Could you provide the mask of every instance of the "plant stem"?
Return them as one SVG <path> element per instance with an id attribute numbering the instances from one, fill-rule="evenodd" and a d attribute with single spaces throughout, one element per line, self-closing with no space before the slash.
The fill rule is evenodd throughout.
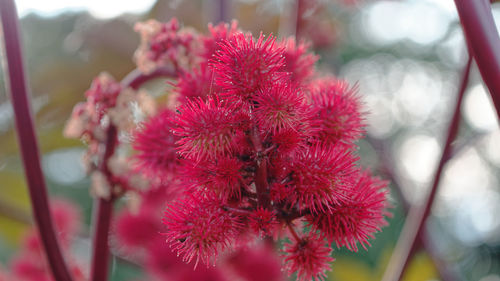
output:
<path id="1" fill-rule="evenodd" d="M 247 210 L 240 209 L 227 206 L 223 206 L 222 209 L 225 209 L 223 210 L 228 211 L 240 216 L 244 216 L 247 217 L 251 215 L 253 213 Z"/>
<path id="2" fill-rule="evenodd" d="M 269 188 L 267 178 L 267 160 L 263 154 L 263 149 L 261 141 L 258 135 L 257 129 L 254 127 L 251 133 L 250 137 L 255 149 L 256 153 L 256 165 L 257 165 L 256 169 L 254 182 L 255 182 L 259 205 L 265 208 L 270 207 Z"/>
<path id="3" fill-rule="evenodd" d="M 113 206 L 113 200 L 105 198 L 98 198 L 96 206 L 97 206 L 96 210 L 94 214 L 95 228 L 93 239 L 93 251 L 91 269 L 91 281 L 103 281 L 108 280 L 108 267 L 110 256 L 108 239 Z"/>
<path id="4" fill-rule="evenodd" d="M 28 98 L 28 91 L 23 68 L 24 64 L 21 51 L 21 44 L 19 34 L 17 12 L 13 0 L 0 0 L 0 13 L 3 35 L 3 40 L 6 59 L 4 74 L 8 92 L 10 92 L 14 112 L 16 128 L 19 143 L 34 217 L 51 271 L 56 281 L 68 281 L 72 279 L 58 243 L 50 211 L 46 186 L 41 167 L 38 144 L 34 129 L 33 119 Z"/>
<path id="5" fill-rule="evenodd" d="M 490 92 L 497 114 L 500 117 L 500 39 L 491 11 L 491 7 L 489 1 L 485 0 L 455 0 L 456 7 L 459 15 L 468 45 L 479 69 L 482 77 Z"/>
<path id="6" fill-rule="evenodd" d="M 383 278 L 382 281 L 396 281 L 400 280 L 411 258 L 417 249 L 419 237 L 424 231 L 424 224 L 431 210 L 432 204 L 435 198 L 437 192 L 444 166 L 452 150 L 451 144 L 457 135 L 460 118 L 460 110 L 464 94 L 467 87 L 472 59 L 470 55 L 463 73 L 455 107 L 448 129 L 443 151 L 434 178 L 432 186 L 423 204 L 419 205 L 415 205 L 411 207 L 404 226 Z"/>
<path id="7" fill-rule="evenodd" d="M 389 149 L 385 147 L 384 143 L 381 141 L 373 138 L 367 137 L 368 142 L 378 151 L 382 163 L 381 166 L 383 167 L 381 172 L 383 176 L 389 180 L 397 194 L 396 196 L 405 214 L 407 214 L 410 207 L 410 203 L 403 194 L 402 189 L 403 183 L 397 176 L 396 178 L 395 170 L 392 163 L 392 156 L 386 153 Z M 426 253 L 428 253 L 436 268 L 442 281 L 455 281 L 459 280 L 456 273 L 449 269 L 449 267 L 444 260 L 440 257 L 440 253 L 434 248 L 427 234 L 427 228 L 423 234 L 419 236 L 420 241 Z M 460 148 L 455 148 L 450 158 L 461 150 Z"/>
<path id="8" fill-rule="evenodd" d="M 156 78 L 164 77 L 167 78 L 175 78 L 179 75 L 175 69 L 168 67 L 161 67 L 156 69 L 152 72 L 147 74 L 142 73 L 140 70 L 136 69 L 130 72 L 126 77 L 122 79 L 121 83 L 124 88 L 130 87 L 135 90 L 141 87 L 145 83 Z"/>
<path id="9" fill-rule="evenodd" d="M 94 215 L 95 226 L 95 230 L 93 238 L 93 252 L 91 268 L 91 281 L 104 281 L 108 279 L 108 266 L 110 257 L 108 240 L 114 199 L 113 189 L 114 185 L 109 180 L 113 176 L 108 166 L 109 160 L 114 153 L 117 143 L 117 129 L 114 125 L 110 125 L 107 134 L 105 149 L 100 163 L 99 170 L 101 170 L 108 180 L 110 190 L 110 198 L 98 198 Z"/>
<path id="10" fill-rule="evenodd" d="M 217 7 L 215 21 L 216 24 L 220 22 L 225 22 L 229 20 L 228 15 L 228 0 L 217 0 Z"/>
<path id="11" fill-rule="evenodd" d="M 290 223 L 287 223 L 287 226 L 290 232 L 294 238 L 297 242 L 301 241 L 301 239 L 298 235 L 293 227 Z"/>

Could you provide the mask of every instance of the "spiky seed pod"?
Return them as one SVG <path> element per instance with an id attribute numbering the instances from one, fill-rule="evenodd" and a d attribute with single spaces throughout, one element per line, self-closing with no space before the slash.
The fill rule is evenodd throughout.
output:
<path id="1" fill-rule="evenodd" d="M 357 242 L 365 249 L 371 244 L 367 241 L 374 237 L 374 233 L 387 224 L 384 218 L 388 207 L 387 198 L 388 191 L 386 190 L 387 182 L 382 180 L 377 177 L 373 177 L 369 171 L 363 171 L 358 173 L 354 178 L 351 189 L 347 191 L 350 200 L 342 202 L 333 206 L 325 213 L 319 214 L 315 216 L 307 216 L 307 219 L 314 230 L 318 231 L 330 242 L 335 242 L 338 247 L 346 246 L 350 251 L 358 251 Z"/>
<path id="2" fill-rule="evenodd" d="M 219 44 L 224 40 L 232 38 L 235 34 L 243 32 L 238 28 L 238 23 L 236 20 L 232 20 L 230 25 L 226 23 L 221 23 L 215 26 L 211 24 L 208 24 L 209 34 L 205 36 L 201 36 L 202 48 L 200 55 L 203 59 L 207 61 L 211 59 L 216 53 L 220 48 Z"/>
<path id="3" fill-rule="evenodd" d="M 278 223 L 275 213 L 271 210 L 266 209 L 262 207 L 258 207 L 249 217 L 249 223 L 250 227 L 254 232 L 258 234 L 271 235 L 275 227 L 277 227 Z"/>
<path id="4" fill-rule="evenodd" d="M 255 121 L 258 127 L 263 131 L 269 131 L 275 134 L 287 130 L 306 131 L 308 124 L 306 123 L 309 118 L 309 112 L 304 102 L 302 93 L 291 87 L 287 81 L 278 81 L 280 82 L 269 85 L 257 91 L 252 100 L 255 102 L 254 111 Z"/>
<path id="5" fill-rule="evenodd" d="M 180 76 L 176 85 L 176 91 L 179 95 L 177 100 L 182 104 L 186 102 L 190 99 L 200 98 L 204 100 L 211 94 L 219 90 L 213 80 L 213 73 L 208 67 L 206 63 L 202 63 L 199 67 L 194 68 L 191 72 L 183 72 L 181 76 Z"/>
<path id="6" fill-rule="evenodd" d="M 318 143 L 298 153 L 297 158 L 292 161 L 290 169 L 291 180 L 288 184 L 295 191 L 290 196 L 291 202 L 298 204 L 298 209 L 303 210 L 308 209 L 314 213 L 325 212 L 332 206 L 349 199 L 344 191 L 346 182 L 355 169 L 355 163 L 358 159 L 346 145 L 326 145 Z"/>
<path id="7" fill-rule="evenodd" d="M 245 35 L 242 33 L 237 33 L 228 40 L 223 40 L 219 45 L 220 49 L 209 63 L 215 74 L 215 81 L 224 91 L 221 95 L 228 98 L 247 100 L 259 90 L 263 84 L 271 84 L 281 77 L 276 74 L 283 65 L 283 50 L 277 47 L 274 36 L 269 36 L 266 40 L 262 33 L 256 41 L 249 35 Z"/>
<path id="8" fill-rule="evenodd" d="M 225 250 L 232 242 L 238 233 L 241 226 L 238 217 L 230 213 L 225 211 L 221 208 L 222 204 L 216 198 L 204 195 L 199 193 L 195 193 L 177 201 L 167 207 L 163 221 L 166 227 L 165 237 L 167 242 L 178 254 L 182 255 L 184 261 L 188 263 L 195 259 L 195 268 L 200 260 L 207 265 L 215 263 L 218 253 Z"/>
<path id="9" fill-rule="evenodd" d="M 284 259 L 286 268 L 289 274 L 297 273 L 297 281 L 312 281 L 314 277 L 317 280 L 326 280 L 326 271 L 330 270 L 330 262 L 335 261 L 331 256 L 332 251 L 330 247 L 325 246 L 325 241 L 317 235 L 310 233 L 309 236 L 303 238 L 298 241 L 295 240 L 290 243 L 285 243 L 284 247 L 284 251 L 286 254 Z"/>
<path id="10" fill-rule="evenodd" d="M 196 188 L 202 188 L 203 191 L 212 192 L 224 203 L 231 199 L 240 199 L 241 195 L 241 183 L 243 180 L 241 173 L 243 167 L 243 163 L 239 159 L 222 156 L 210 161 L 202 161 L 198 162 L 188 161 L 184 161 L 183 170 L 186 177 Z"/>
<path id="11" fill-rule="evenodd" d="M 133 159 L 136 170 L 144 174 L 149 177 L 163 181 L 171 177 L 175 170 L 178 163 L 175 148 L 175 144 L 178 139 L 171 131 L 172 127 L 172 120 L 174 113 L 167 109 L 165 109 L 143 124 L 133 135 L 133 147 L 137 153 L 133 157 Z"/>
<path id="12" fill-rule="evenodd" d="M 279 70 L 291 73 L 291 80 L 293 84 L 297 85 L 301 85 L 306 82 L 310 80 L 313 76 L 315 72 L 314 65 L 319 57 L 309 52 L 310 44 L 303 41 L 297 43 L 295 37 L 290 37 L 280 42 L 280 46 L 284 48 L 284 66 Z"/>
<path id="13" fill-rule="evenodd" d="M 180 138 L 177 144 L 178 151 L 183 157 L 197 161 L 207 159 L 212 160 L 220 156 L 229 155 L 238 149 L 237 142 L 239 135 L 243 133 L 240 128 L 244 115 L 234 113 L 239 105 L 235 103 L 230 104 L 226 102 L 219 101 L 217 97 L 213 98 L 209 97 L 206 101 L 199 99 L 191 100 L 177 109 L 178 113 L 175 120 L 175 127 L 172 132 Z"/>

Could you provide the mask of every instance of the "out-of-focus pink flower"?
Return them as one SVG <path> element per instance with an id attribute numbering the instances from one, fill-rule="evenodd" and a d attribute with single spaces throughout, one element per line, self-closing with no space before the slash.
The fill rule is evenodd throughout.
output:
<path id="1" fill-rule="evenodd" d="M 31 281 L 55 281 L 52 276 L 44 254 L 44 250 L 38 232 L 33 229 L 27 233 L 22 242 L 22 249 L 10 260 L 10 276 L 8 280 Z M 80 211 L 75 205 L 68 201 L 61 199 L 52 200 L 50 208 L 53 218 L 56 231 L 59 236 L 59 240 L 62 244 L 62 248 L 70 266 L 70 270 L 73 276 L 75 281 L 81 281 L 86 280 L 86 275 L 77 262 L 70 254 L 69 250 L 72 242 L 72 239 L 80 229 L 81 225 L 81 216 Z"/>
<path id="2" fill-rule="evenodd" d="M 330 270 L 330 262 L 335 261 L 331 256 L 331 248 L 325 246 L 325 241 L 318 236 L 312 233 L 308 236 L 296 241 L 289 243 L 285 243 L 285 247 L 284 251 L 287 255 L 285 259 L 286 268 L 290 275 L 296 272 L 298 281 L 304 281 L 316 279 L 317 280 L 322 280 L 326 279 L 325 271 Z"/>
<path id="3" fill-rule="evenodd" d="M 236 252 L 229 256 L 227 262 L 232 270 L 236 272 L 238 276 L 243 277 L 245 281 L 260 281 L 264 280 L 269 281 L 284 281 L 285 279 L 282 273 L 281 266 L 281 261 L 275 253 L 275 249 L 262 243 L 259 243 L 250 247 L 245 247 L 238 250 Z"/>
<path id="4" fill-rule="evenodd" d="M 149 73 L 158 67 L 171 65 L 177 69 L 188 69 L 193 59 L 195 37 L 195 33 L 185 29 L 181 29 L 177 20 L 174 18 L 166 23 L 162 23 L 155 20 L 149 20 L 145 22 L 135 24 L 135 30 L 141 34 L 141 43 L 134 56 L 138 68 L 145 73 Z"/>

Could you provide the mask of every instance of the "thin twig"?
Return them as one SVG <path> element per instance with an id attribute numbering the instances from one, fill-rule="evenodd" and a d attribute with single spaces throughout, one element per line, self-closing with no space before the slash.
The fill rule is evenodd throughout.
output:
<path id="1" fill-rule="evenodd" d="M 484 81 L 488 88 L 498 115 L 500 119 L 500 39 L 492 14 L 490 2 L 486 0 L 455 0 L 458 13 L 465 35 L 468 44 Z"/>
<path id="2" fill-rule="evenodd" d="M 469 56 L 462 78 L 452 118 L 448 127 L 446 139 L 440 161 L 436 172 L 434 178 L 432 186 L 425 199 L 424 203 L 420 205 L 415 205 L 411 207 L 401 234 L 391 258 L 387 269 L 382 280 L 385 281 L 396 281 L 400 280 L 406 268 L 418 245 L 418 239 L 424 229 L 424 224 L 431 210 L 432 204 L 436 196 L 442 173 L 446 162 L 452 150 L 451 144 L 456 137 L 458 130 L 460 118 L 460 109 L 464 94 L 467 87 L 472 59 L 473 57 Z"/>
<path id="3" fill-rule="evenodd" d="M 50 212 L 46 184 L 41 168 L 38 144 L 34 128 L 32 113 L 30 108 L 27 85 L 24 72 L 24 64 L 22 55 L 18 24 L 18 19 L 15 5 L 13 0 L 0 0 L 0 13 L 3 35 L 3 42 L 5 47 L 6 61 L 4 73 L 7 87 L 10 94 L 14 110 L 16 129 L 26 176 L 34 218 L 39 231 L 42 242 L 50 268 L 55 279 L 59 281 L 71 281 L 72 277 L 64 259 L 55 232 L 54 226 Z"/>

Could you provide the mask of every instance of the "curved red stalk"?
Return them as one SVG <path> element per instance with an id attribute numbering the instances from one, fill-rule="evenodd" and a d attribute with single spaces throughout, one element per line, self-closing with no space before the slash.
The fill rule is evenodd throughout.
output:
<path id="1" fill-rule="evenodd" d="M 484 82 L 488 88 L 498 115 L 500 118 L 500 39 L 491 11 L 491 7 L 489 1 L 485 0 L 455 0 L 455 2 L 468 45 L 471 50 Z"/>
<path id="2" fill-rule="evenodd" d="M 108 240 L 113 208 L 113 203 L 115 198 L 112 194 L 110 198 L 98 198 L 95 207 L 94 217 L 95 225 L 95 229 L 93 237 L 93 249 L 91 265 L 91 281 L 105 281 L 108 279 L 109 257 L 110 257 Z M 148 74 L 143 74 L 140 70 L 136 69 L 129 73 L 121 82 L 123 88 L 129 87 L 135 90 L 139 88 L 145 83 L 153 79 L 161 77 L 166 77 L 173 78 L 177 77 L 177 73 L 173 68 L 159 68 Z M 115 183 L 111 172 L 108 167 L 108 161 L 114 153 L 117 143 L 117 128 L 112 125 L 108 128 L 107 139 L 102 161 L 99 168 L 107 178 L 111 186 Z"/>
<path id="3" fill-rule="evenodd" d="M 424 202 L 420 205 L 415 205 L 411 207 L 404 226 L 383 278 L 382 281 L 396 281 L 400 280 L 404 272 L 417 248 L 419 239 L 424 231 L 424 226 L 426 219 L 430 213 L 432 205 L 436 195 L 445 163 L 446 163 L 452 150 L 452 143 L 457 135 L 460 118 L 460 110 L 464 94 L 467 87 L 472 59 L 470 55 L 464 70 L 453 114 L 448 129 L 443 151 L 439 163 L 436 173 L 435 173 L 432 186 Z"/>
<path id="4" fill-rule="evenodd" d="M 23 68 L 24 64 L 21 52 L 21 45 L 19 36 L 17 12 L 13 0 L 0 0 L 0 12 L 3 34 L 3 42 L 5 47 L 6 61 L 4 73 L 6 84 L 11 96 L 12 103 L 14 110 L 15 124 L 25 172 L 34 217 L 51 271 L 55 279 L 59 281 L 70 281 L 72 278 L 65 261 L 58 243 L 49 207 L 47 192 L 45 181 L 41 168 L 38 144 L 34 129 L 32 113 L 30 107 L 28 95 L 28 91 Z"/>
<path id="5" fill-rule="evenodd" d="M 152 72 L 147 74 L 142 73 L 138 68 L 130 72 L 127 76 L 122 79 L 121 83 L 124 89 L 125 88 L 129 87 L 135 90 L 141 87 L 145 83 L 153 79 L 161 77 L 170 78 L 175 78 L 178 76 L 178 72 L 174 68 L 168 67 L 159 67 Z"/>
<path id="6" fill-rule="evenodd" d="M 293 227 L 290 223 L 287 223 L 287 226 L 290 232 L 294 238 L 297 242 L 301 241 L 301 239 L 298 235 Z"/>

